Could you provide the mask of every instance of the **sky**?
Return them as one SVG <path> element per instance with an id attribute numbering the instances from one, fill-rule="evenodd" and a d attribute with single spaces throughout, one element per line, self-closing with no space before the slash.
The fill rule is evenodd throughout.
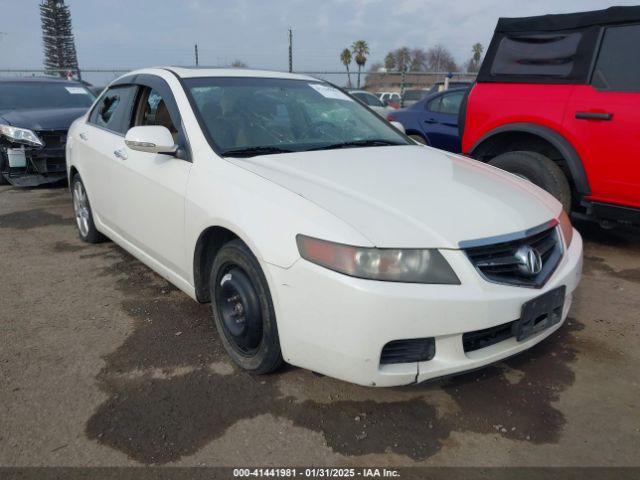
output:
<path id="1" fill-rule="evenodd" d="M 450 49 L 459 64 L 471 57 L 471 45 L 477 42 L 487 46 L 499 16 L 523 16 L 599 9 L 614 5 L 632 5 L 638 1 L 576 0 L 393 0 L 87 0 L 65 0 L 71 11 L 80 68 L 130 69 L 156 65 L 194 65 L 194 43 L 199 45 L 200 65 L 225 66 L 238 59 L 255 68 L 286 70 L 288 66 L 288 28 L 293 29 L 294 71 L 343 71 L 338 54 L 355 40 L 366 39 L 371 49 L 368 65 L 382 61 L 388 51 L 402 46 L 426 48 L 439 43 Z M 38 0 L 0 0 L 0 69 L 42 69 L 42 46 Z M 106 82 L 115 74 L 104 74 L 88 79 L 95 83 Z"/>

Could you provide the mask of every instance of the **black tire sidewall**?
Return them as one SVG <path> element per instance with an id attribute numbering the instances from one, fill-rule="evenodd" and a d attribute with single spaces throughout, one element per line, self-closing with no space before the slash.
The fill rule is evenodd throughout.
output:
<path id="1" fill-rule="evenodd" d="M 516 175 L 524 177 L 531 182 L 554 196 L 563 206 L 565 210 L 569 211 L 571 207 L 571 189 L 568 181 L 565 175 L 557 164 L 552 160 L 537 152 L 521 151 L 513 151 L 496 156 L 488 163 L 491 165 Z"/>
<path id="2" fill-rule="evenodd" d="M 212 267 L 209 281 L 212 310 L 215 324 L 221 340 L 225 349 L 234 362 L 243 369 L 252 373 L 259 374 L 268 373 L 278 368 L 281 364 L 282 360 L 275 312 L 267 281 L 258 261 L 245 244 L 238 240 L 233 240 L 222 247 L 216 256 Z M 250 279 L 259 299 L 263 325 L 263 336 L 257 351 L 251 356 L 237 352 L 227 334 L 216 300 L 216 290 L 218 283 L 220 271 L 228 265 L 238 266 Z"/>

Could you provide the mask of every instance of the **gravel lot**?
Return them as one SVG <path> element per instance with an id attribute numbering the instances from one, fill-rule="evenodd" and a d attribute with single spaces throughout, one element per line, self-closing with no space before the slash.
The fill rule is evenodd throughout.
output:
<path id="1" fill-rule="evenodd" d="M 640 232 L 627 230 L 604 231 L 593 225 L 579 225 L 586 243 L 584 277 L 567 323 L 559 332 L 529 352 L 499 364 L 451 379 L 404 388 L 374 389 L 359 387 L 291 367 L 271 376 L 254 377 L 241 373 L 227 360 L 213 327 L 208 305 L 199 305 L 113 244 L 85 245 L 77 239 L 67 189 L 17 189 L 0 186 L 0 330 L 0 466 L 99 466 L 153 464 L 190 465 L 545 465 L 640 465 L 640 352 Z"/>

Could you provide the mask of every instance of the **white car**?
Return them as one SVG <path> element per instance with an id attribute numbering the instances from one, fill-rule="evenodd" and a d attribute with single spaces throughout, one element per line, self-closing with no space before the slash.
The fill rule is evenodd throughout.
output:
<path id="1" fill-rule="evenodd" d="M 156 68 L 136 71 L 117 79 L 105 90 L 88 113 L 71 125 L 67 146 L 68 172 L 80 238 L 91 243 L 107 236 L 200 303 L 211 301 L 215 324 L 228 354 L 241 367 L 256 374 L 273 371 L 285 362 L 362 385 L 385 386 L 409 384 L 480 367 L 528 349 L 559 329 L 568 313 L 582 269 L 582 239 L 572 227 L 559 202 L 535 185 L 491 166 L 414 143 L 401 132 L 334 87 L 307 76 L 262 71 Z"/>
<path id="2" fill-rule="evenodd" d="M 400 105 L 401 101 L 401 97 L 399 93 L 395 92 L 380 92 L 377 94 L 382 103 L 388 106 L 388 102 L 395 103 L 393 104 Z"/>
<path id="3" fill-rule="evenodd" d="M 386 118 L 388 114 L 394 112 L 394 109 L 390 107 L 385 105 L 377 96 L 369 92 L 361 90 L 349 90 L 349 94 L 359 100 L 366 105 L 375 112 L 384 118 Z"/>

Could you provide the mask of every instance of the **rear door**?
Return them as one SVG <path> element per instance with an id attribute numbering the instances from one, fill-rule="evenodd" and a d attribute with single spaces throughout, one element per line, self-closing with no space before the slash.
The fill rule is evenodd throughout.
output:
<path id="1" fill-rule="evenodd" d="M 186 136 L 183 130 L 180 114 L 174 97 L 165 81 L 158 76 L 142 75 L 135 79 L 135 83 L 140 87 L 130 121 L 131 126 L 159 125 L 167 127 L 172 134 L 175 142 L 180 148 L 182 159 L 169 155 L 135 151 L 121 144 L 126 154 L 124 159 L 118 160 L 117 179 L 121 212 L 119 219 L 124 231 L 123 235 L 125 239 L 170 270 L 185 278 L 187 261 L 185 257 L 184 228 L 185 193 L 192 164 L 189 158 Z"/>
<path id="2" fill-rule="evenodd" d="M 422 126 L 431 146 L 452 152 L 457 153 L 461 152 L 461 142 L 458 130 L 458 116 L 465 91 L 456 91 L 454 92 L 444 93 L 430 101 L 426 105 L 426 109 L 423 115 Z"/>
<path id="3" fill-rule="evenodd" d="M 640 45 L 640 24 L 607 27 L 604 32 L 592 76 L 590 85 L 579 85 L 574 88 L 565 117 L 565 125 L 584 163 L 591 189 L 591 199 L 605 202 L 640 207 L 640 56 L 637 49 Z"/>
<path id="4" fill-rule="evenodd" d="M 86 123 L 76 130 L 78 135 L 74 140 L 75 155 L 80 159 L 79 165 L 80 170 L 94 214 L 99 222 L 111 229 L 119 232 L 117 206 L 118 186 L 114 171 L 117 159 L 115 152 L 122 149 L 124 144 L 124 135 L 127 129 L 136 88 L 131 85 L 110 87 L 102 96 L 91 112 Z"/>

